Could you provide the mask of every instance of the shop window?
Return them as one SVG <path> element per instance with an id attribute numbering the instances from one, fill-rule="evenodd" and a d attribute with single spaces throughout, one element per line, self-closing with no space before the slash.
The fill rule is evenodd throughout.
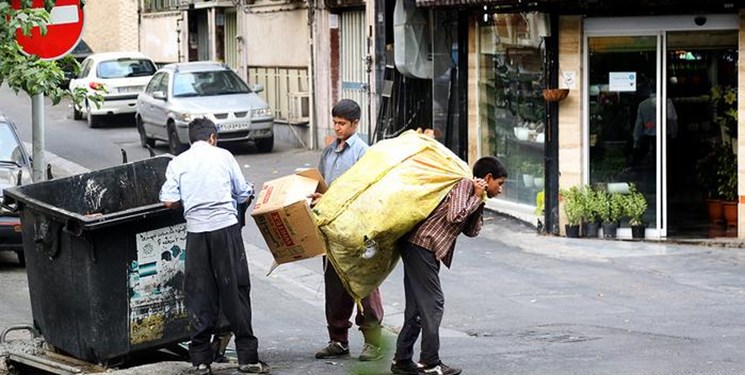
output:
<path id="1" fill-rule="evenodd" d="M 494 155 L 504 162 L 509 172 L 509 177 L 505 185 L 505 192 L 500 198 L 509 201 L 536 206 L 537 197 L 544 187 L 544 156 L 545 102 L 541 94 L 545 84 L 544 58 L 545 50 L 538 17 L 534 14 L 498 14 L 488 16 L 485 23 L 480 26 L 479 59 L 479 114 L 482 155 Z"/>

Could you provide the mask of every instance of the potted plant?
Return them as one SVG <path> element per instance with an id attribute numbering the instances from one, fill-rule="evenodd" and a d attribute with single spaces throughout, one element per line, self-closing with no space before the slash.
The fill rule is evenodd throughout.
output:
<path id="1" fill-rule="evenodd" d="M 643 216 L 648 206 L 646 199 L 642 193 L 637 190 L 635 186 L 631 183 L 629 193 L 624 196 L 624 206 L 625 215 L 629 217 L 629 221 L 632 231 L 632 238 L 637 239 L 641 239 L 645 237 L 646 223 L 643 222 Z"/>
<path id="2" fill-rule="evenodd" d="M 578 238 L 583 209 L 582 204 L 581 190 L 576 185 L 568 189 L 563 189 L 560 191 L 564 204 L 564 209 L 567 219 L 567 223 L 565 226 L 567 237 Z"/>
<path id="3" fill-rule="evenodd" d="M 710 98 L 714 111 L 715 116 L 714 120 L 719 125 L 724 146 L 725 144 L 731 149 L 734 154 L 734 147 L 737 143 L 738 114 L 737 89 L 730 86 L 723 87 L 719 85 L 712 86 Z"/>
<path id="4" fill-rule="evenodd" d="M 723 220 L 723 214 L 722 201 L 719 193 L 720 187 L 719 182 L 719 161 L 723 152 L 729 152 L 722 144 L 710 144 L 710 150 L 696 163 L 697 179 L 704 191 L 708 215 L 712 224 L 720 224 Z"/>
<path id="5" fill-rule="evenodd" d="M 723 216 L 728 227 L 737 227 L 737 164 L 735 155 L 731 152 L 727 144 L 723 144 L 724 151 L 719 153 L 717 175 L 717 179 L 718 193 L 722 200 L 723 209 Z"/>
<path id="6" fill-rule="evenodd" d="M 534 186 L 534 179 L 535 163 L 529 161 L 525 161 L 521 164 L 521 168 L 520 170 L 522 174 L 523 184 L 524 186 L 529 188 Z"/>
<path id="7" fill-rule="evenodd" d="M 610 193 L 604 190 L 599 190 L 596 198 L 599 200 L 598 206 L 602 222 L 603 237 L 607 239 L 616 237 L 619 220 L 623 214 L 623 208 L 624 204 L 622 195 L 616 192 Z"/>
<path id="8" fill-rule="evenodd" d="M 598 238 L 601 218 L 600 214 L 602 210 L 601 204 L 603 199 L 599 199 L 598 196 L 605 193 L 602 191 L 598 191 L 589 186 L 583 189 L 584 195 L 584 212 L 585 220 L 583 223 L 584 232 L 586 237 L 594 238 Z"/>

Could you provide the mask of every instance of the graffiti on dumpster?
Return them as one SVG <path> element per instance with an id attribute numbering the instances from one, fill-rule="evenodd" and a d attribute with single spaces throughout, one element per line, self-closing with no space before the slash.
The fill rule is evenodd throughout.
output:
<path id="1" fill-rule="evenodd" d="M 186 234 L 185 223 L 153 230 L 136 234 L 137 258 L 128 265 L 130 314 L 130 344 L 139 344 L 173 336 L 168 331 L 179 330 L 174 334 L 178 335 L 185 330 L 188 324 L 182 288 L 184 273 Z"/>

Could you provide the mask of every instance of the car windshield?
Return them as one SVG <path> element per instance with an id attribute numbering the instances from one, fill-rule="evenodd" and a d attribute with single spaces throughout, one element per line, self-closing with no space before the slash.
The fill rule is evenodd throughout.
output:
<path id="1" fill-rule="evenodd" d="M 150 76 L 154 74 L 156 70 L 156 68 L 152 62 L 146 59 L 130 58 L 118 58 L 120 59 L 102 61 L 98 64 L 96 73 L 98 78 L 122 78 L 133 77 Z"/>
<path id="2" fill-rule="evenodd" d="M 13 130 L 9 124 L 0 122 L 0 163 L 21 165 L 25 164 L 22 150 L 17 138 L 16 137 Z"/>
<path id="3" fill-rule="evenodd" d="M 217 71 L 189 72 L 175 73 L 173 84 L 173 96 L 177 97 L 226 95 L 235 94 L 243 94 L 251 92 L 246 83 L 236 74 L 230 70 L 221 70 Z"/>

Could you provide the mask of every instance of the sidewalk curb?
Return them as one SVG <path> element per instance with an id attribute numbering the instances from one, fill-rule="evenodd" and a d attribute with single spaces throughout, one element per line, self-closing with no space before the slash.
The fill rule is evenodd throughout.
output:
<path id="1" fill-rule="evenodd" d="M 91 170 L 48 151 L 44 152 L 47 164 L 52 165 L 52 173 L 55 178 L 64 177 L 88 172 Z M 25 142 L 24 143 L 25 148 L 30 151 L 30 155 L 33 157 L 33 148 L 31 143 Z"/>

